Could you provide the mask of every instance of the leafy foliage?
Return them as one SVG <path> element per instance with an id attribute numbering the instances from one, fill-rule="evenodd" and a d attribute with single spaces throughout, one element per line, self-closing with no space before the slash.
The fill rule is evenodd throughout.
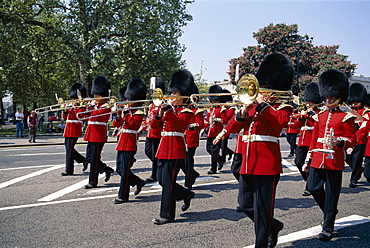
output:
<path id="1" fill-rule="evenodd" d="M 339 69 L 345 72 L 348 76 L 352 76 L 357 66 L 346 59 L 349 57 L 338 53 L 339 45 L 325 46 L 315 46 L 313 43 L 313 37 L 298 34 L 298 24 L 289 25 L 281 23 L 275 25 L 272 23 L 256 32 L 253 33 L 253 37 L 257 40 L 257 46 L 249 46 L 243 49 L 243 53 L 240 57 L 229 60 L 229 69 L 228 73 L 235 84 L 235 77 L 236 65 L 239 64 L 240 68 L 240 74 L 243 72 L 255 74 L 264 57 L 269 54 L 275 52 L 283 54 L 290 58 L 296 70 L 295 82 L 293 84 L 293 93 L 300 93 L 301 98 L 307 84 L 313 82 L 318 82 L 318 78 L 321 73 L 329 69 Z"/>
<path id="2" fill-rule="evenodd" d="M 0 31 L 3 37 L 0 41 L 0 72 L 2 83 L 0 87 L 0 93 L 4 95 L 6 91 L 12 92 L 14 102 L 28 106 L 32 103 L 43 106 L 55 103 L 54 92 L 64 98 L 68 97 L 69 89 L 74 82 L 81 82 L 90 89 L 93 78 L 98 75 L 105 75 L 110 79 L 114 96 L 120 86 L 126 85 L 134 77 L 139 77 L 148 83 L 151 76 L 157 76 L 169 79 L 173 71 L 184 66 L 181 55 L 185 48 L 177 42 L 182 33 L 181 28 L 193 19 L 186 11 L 186 6 L 193 1 L 179 0 L 170 1 L 162 0 L 117 0 L 113 1 L 103 0 L 72 0 L 68 1 L 58 0 L 3 0 L 4 4 L 0 8 Z"/>

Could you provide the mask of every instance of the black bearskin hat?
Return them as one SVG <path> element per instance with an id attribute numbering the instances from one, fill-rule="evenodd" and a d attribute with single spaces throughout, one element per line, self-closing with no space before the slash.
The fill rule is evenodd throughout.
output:
<path id="1" fill-rule="evenodd" d="M 143 80 L 142 80 L 138 78 L 133 78 L 128 84 L 126 91 L 124 95 L 125 98 L 131 100 L 144 100 L 146 97 L 146 86 Z"/>
<path id="2" fill-rule="evenodd" d="M 78 99 L 78 91 L 80 92 L 80 96 L 83 98 L 86 98 L 87 96 L 87 90 L 85 86 L 79 83 L 75 83 L 72 87 L 70 91 L 70 98 L 73 99 Z"/>
<path id="3" fill-rule="evenodd" d="M 285 56 L 281 54 L 277 53 L 272 53 L 274 54 L 267 55 L 263 61 L 260 65 L 256 75 L 255 75 L 259 82 L 260 87 L 278 90 L 290 90 L 293 82 L 294 73 L 294 69 L 292 64 L 290 60 Z"/>
<path id="4" fill-rule="evenodd" d="M 316 104 L 321 103 L 322 101 L 322 99 L 319 93 L 319 87 L 317 83 L 309 83 L 311 84 L 306 85 L 304 93 L 304 101 L 307 102 L 312 102 Z"/>
<path id="5" fill-rule="evenodd" d="M 196 86 L 194 82 L 194 80 L 193 76 L 191 72 L 187 70 L 177 70 L 171 77 L 170 84 L 169 82 L 168 89 L 168 93 L 170 94 L 174 92 L 180 92 L 181 97 L 182 96 L 189 96 L 193 94 L 194 94 L 194 90 Z"/>
<path id="6" fill-rule="evenodd" d="M 367 98 L 367 91 L 364 85 L 363 85 L 359 83 L 352 83 L 349 87 L 349 93 L 347 101 L 350 104 L 354 102 L 362 103 L 361 104 L 362 106 L 366 105 L 368 101 Z"/>
<path id="7" fill-rule="evenodd" d="M 324 72 L 323 72 L 319 78 L 319 89 L 320 95 L 324 100 L 326 96 L 327 97 L 332 97 L 341 98 L 341 101 L 344 102 L 347 100 L 348 94 L 349 83 L 348 78 L 345 73 L 339 70 L 335 69 L 330 69 Z"/>
<path id="8" fill-rule="evenodd" d="M 161 80 L 163 79 L 159 77 L 155 77 L 155 88 L 160 88 L 162 91 L 164 95 L 165 93 L 165 84 L 163 80 Z"/>
<path id="9" fill-rule="evenodd" d="M 233 99 L 232 95 L 226 95 L 221 97 L 224 99 L 220 100 L 224 103 L 231 102 L 233 101 Z M 225 89 L 224 88 L 222 93 L 229 94 L 231 93 L 229 90 Z"/>
<path id="10" fill-rule="evenodd" d="M 208 93 L 212 94 L 213 93 L 224 93 L 222 88 L 218 85 L 212 85 L 209 89 Z M 208 98 L 210 102 L 215 101 L 223 102 L 222 101 L 222 96 L 209 96 Z"/>
<path id="11" fill-rule="evenodd" d="M 120 88 L 118 94 L 119 92 L 118 96 L 119 94 L 120 101 L 125 101 L 126 99 L 124 95 L 127 89 L 127 86 L 124 86 Z"/>
<path id="12" fill-rule="evenodd" d="M 110 95 L 111 86 L 109 80 L 104 76 L 97 76 L 94 80 L 92 84 L 91 93 L 93 95 L 99 95 L 103 97 L 109 97 Z"/>

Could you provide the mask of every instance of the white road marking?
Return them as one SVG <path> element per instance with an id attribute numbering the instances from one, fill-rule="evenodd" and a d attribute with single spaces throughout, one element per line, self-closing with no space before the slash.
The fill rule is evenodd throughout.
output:
<path id="1" fill-rule="evenodd" d="M 282 165 L 283 165 L 289 169 L 293 171 L 299 171 L 299 169 L 294 165 L 288 162 L 287 160 L 283 159 L 282 160 Z"/>
<path id="2" fill-rule="evenodd" d="M 22 181 L 33 177 L 38 176 L 51 171 L 64 167 L 64 165 L 55 165 L 55 166 L 48 168 L 35 172 L 29 174 L 13 179 L 6 182 L 0 183 L 0 189 L 8 186 Z"/>
<path id="3" fill-rule="evenodd" d="M 32 166 L 20 167 L 6 168 L 0 169 L 0 171 L 17 170 L 28 169 L 40 168 L 49 167 L 56 166 L 54 165 L 39 165 L 35 166 Z"/>
<path id="4" fill-rule="evenodd" d="M 277 245 L 285 243 L 303 239 L 318 235 L 321 231 L 323 226 L 319 225 L 321 226 L 317 226 L 296 232 L 285 235 L 278 238 L 278 242 Z M 362 216 L 356 215 L 352 215 L 350 216 L 344 217 L 335 221 L 335 229 L 337 230 L 345 228 L 356 225 L 363 224 L 369 222 L 370 222 L 370 219 Z M 246 248 L 252 248 L 256 245 L 251 245 L 244 247 Z"/>

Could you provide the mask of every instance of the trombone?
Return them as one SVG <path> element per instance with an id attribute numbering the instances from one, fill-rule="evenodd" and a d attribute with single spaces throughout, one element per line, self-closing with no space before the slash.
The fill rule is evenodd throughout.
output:
<path id="1" fill-rule="evenodd" d="M 58 98 L 58 103 L 56 104 L 44 107 L 38 108 L 35 109 L 36 114 L 42 114 L 48 112 L 59 111 L 69 109 L 76 107 L 84 107 L 84 105 L 81 105 L 81 101 L 80 99 L 76 99 L 64 101 L 62 98 Z M 79 104 L 77 105 L 73 105 L 77 103 Z M 70 105 L 72 106 L 69 106 Z"/>
<path id="2" fill-rule="evenodd" d="M 152 97 L 153 104 L 156 106 L 159 106 L 165 101 L 173 99 L 185 99 L 190 97 L 188 96 L 178 96 L 168 95 L 164 95 L 162 90 L 159 88 L 157 88 L 153 90 Z"/>

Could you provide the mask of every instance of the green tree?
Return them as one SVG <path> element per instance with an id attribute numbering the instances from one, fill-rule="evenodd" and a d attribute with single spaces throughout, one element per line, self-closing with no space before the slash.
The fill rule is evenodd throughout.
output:
<path id="1" fill-rule="evenodd" d="M 293 86 L 294 93 L 300 92 L 301 97 L 307 84 L 313 82 L 318 82 L 318 78 L 321 73 L 328 69 L 339 69 L 343 71 L 349 76 L 353 75 L 357 65 L 347 60 L 348 56 L 344 55 L 338 53 L 339 45 L 325 46 L 317 46 L 313 45 L 313 37 L 298 34 L 298 24 L 289 25 L 282 23 L 274 25 L 272 23 L 256 32 L 253 33 L 253 37 L 257 40 L 258 46 L 249 46 L 243 49 L 243 53 L 240 57 L 229 60 L 229 69 L 228 73 L 235 84 L 235 75 L 236 65 L 239 64 L 240 68 L 240 73 L 244 72 L 249 73 L 256 73 L 259 66 L 265 56 L 275 52 L 283 54 L 290 58 L 296 70 L 295 79 Z M 299 67 L 299 73 L 296 71 Z"/>
<path id="2" fill-rule="evenodd" d="M 21 104 L 28 104 L 35 101 L 46 103 L 54 100 L 54 93 L 66 98 L 70 86 L 78 80 L 90 89 L 93 78 L 98 75 L 105 75 L 111 80 L 114 96 L 119 87 L 127 84 L 132 77 L 140 77 L 148 83 L 151 76 L 158 76 L 165 79 L 170 77 L 173 71 L 184 66 L 181 55 L 185 48 L 177 42 L 182 33 L 181 28 L 193 19 L 186 11 L 186 6 L 193 1 L 181 0 L 168 1 L 164 0 L 143 0 L 139 1 L 117 0 L 113 1 L 103 0 L 72 0 L 68 1 L 56 0 L 3 0 L 4 4 L 0 8 L 0 28 L 4 38 L 0 42 L 0 71 L 4 86 L 0 88 L 2 94 L 7 90 L 13 92 L 14 100 Z"/>
<path id="3" fill-rule="evenodd" d="M 194 74 L 194 81 L 198 88 L 200 94 L 201 93 L 207 93 L 208 91 L 209 85 L 206 79 L 203 78 L 203 73 L 208 69 L 203 67 L 203 62 L 202 60 L 200 71 L 199 73 Z"/>

